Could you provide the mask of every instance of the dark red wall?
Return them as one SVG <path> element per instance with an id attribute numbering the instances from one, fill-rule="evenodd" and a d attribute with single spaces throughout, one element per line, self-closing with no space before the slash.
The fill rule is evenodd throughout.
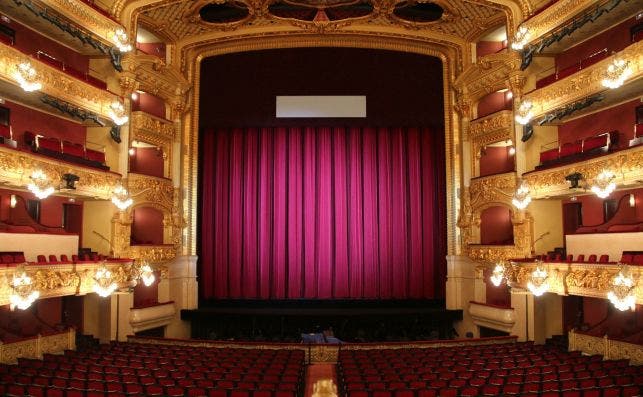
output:
<path id="1" fill-rule="evenodd" d="M 511 297 L 509 287 L 504 283 L 497 287 L 493 285 L 489 279 L 490 273 L 485 275 L 486 291 L 486 303 L 489 304 L 506 307 L 511 307 Z"/>
<path id="2" fill-rule="evenodd" d="M 515 155 L 510 155 L 510 146 L 500 147 L 494 147 L 488 146 L 480 157 L 480 176 L 485 176 L 514 171 L 515 167 Z"/>
<path id="3" fill-rule="evenodd" d="M 164 60 L 166 56 L 166 47 L 164 43 L 142 43 L 136 42 L 136 48 L 137 48 L 145 53 L 150 55 L 154 55 Z"/>
<path id="4" fill-rule="evenodd" d="M 629 140 L 634 137 L 634 127 L 636 119 L 635 114 L 635 109 L 642 103 L 637 99 L 606 110 L 567 122 L 559 126 L 558 133 L 560 145 L 568 142 L 572 142 L 601 133 L 615 130 L 619 130 L 619 142 L 618 147 L 625 148 L 629 146 Z"/>
<path id="5" fill-rule="evenodd" d="M 163 244 L 163 213 L 151 207 L 138 207 L 133 210 L 133 221 L 131 227 L 131 238 L 133 244 Z"/>
<path id="6" fill-rule="evenodd" d="M 51 196 L 41 201 L 40 216 L 40 223 L 45 226 L 54 227 L 62 227 L 63 221 L 63 204 L 68 203 L 68 198 L 55 196 Z M 7 220 L 11 211 L 10 204 L 10 199 L 11 193 L 21 197 L 25 200 L 36 200 L 35 196 L 29 192 L 0 189 L 0 221 Z M 77 201 L 76 204 L 82 207 L 82 202 Z"/>
<path id="7" fill-rule="evenodd" d="M 502 110 L 508 109 L 512 109 L 512 95 L 508 90 L 503 92 L 494 92 L 487 95 L 480 99 L 477 106 L 477 117 L 480 118 Z"/>
<path id="8" fill-rule="evenodd" d="M 31 55 L 35 57 L 36 53 L 40 50 L 74 68 L 82 72 L 88 72 L 89 68 L 89 57 L 80 54 L 46 37 L 41 35 L 13 20 L 9 24 L 3 21 L 2 24 L 8 26 L 16 31 L 14 46 L 26 54 Z"/>
<path id="9" fill-rule="evenodd" d="M 490 207 L 482 211 L 480 216 L 481 220 L 480 228 L 481 244 L 513 244 L 513 229 L 511 221 L 511 212 L 508 208 L 500 206 L 496 206 L 494 207 Z"/>
<path id="10" fill-rule="evenodd" d="M 506 47 L 506 43 L 499 41 L 480 41 L 476 43 L 476 53 L 477 57 L 480 57 L 486 55 L 495 53 L 501 50 Z"/>
<path id="11" fill-rule="evenodd" d="M 583 226 L 594 226 L 604 223 L 604 215 L 603 206 L 604 200 L 593 194 L 579 196 L 575 199 L 582 204 L 582 214 Z M 619 200 L 625 196 L 629 196 L 630 192 L 635 195 L 635 209 L 631 212 L 636 215 L 628 218 L 627 223 L 643 222 L 643 189 L 631 189 L 627 190 L 620 190 L 612 193 L 607 199 L 615 199 Z M 564 203 L 572 202 L 569 200 L 565 200 Z"/>
<path id="12" fill-rule="evenodd" d="M 23 139 L 24 131 L 29 131 L 49 137 L 54 137 L 76 143 L 85 144 L 86 136 L 86 128 L 82 125 L 35 110 L 12 102 L 6 101 L 3 106 L 8 108 L 12 111 L 10 117 L 14 140 L 18 141 L 19 145 L 23 145 Z"/>
<path id="13" fill-rule="evenodd" d="M 140 147 L 134 149 L 134 155 L 129 155 L 130 167 L 130 171 L 136 173 L 152 176 L 160 177 L 164 177 L 164 161 L 162 151 L 155 148 Z"/>
<path id="14" fill-rule="evenodd" d="M 158 286 L 159 274 L 155 274 L 155 280 L 153 284 L 148 287 L 140 280 L 137 285 L 134 289 L 133 304 L 133 308 L 142 307 L 153 305 L 158 303 Z"/>
<path id="15" fill-rule="evenodd" d="M 343 125 L 368 126 L 442 126 L 444 122 L 442 74 L 441 61 L 437 58 L 407 53 L 351 48 L 301 48 L 293 49 L 258 51 L 218 56 L 205 59 L 201 64 L 200 127 L 298 126 Z M 367 95 L 367 118 L 279 119 L 275 117 L 276 95 Z"/>
<path id="16" fill-rule="evenodd" d="M 556 67 L 560 70 L 570 66 L 575 65 L 581 60 L 586 58 L 598 51 L 607 48 L 608 54 L 619 51 L 631 44 L 629 28 L 636 23 L 635 16 L 590 39 L 575 46 L 556 56 Z"/>
<path id="17" fill-rule="evenodd" d="M 144 92 L 140 92 L 137 99 L 132 101 L 132 111 L 143 111 L 147 113 L 164 119 L 166 115 L 165 110 L 165 105 L 164 100 L 160 98 L 151 94 Z"/>

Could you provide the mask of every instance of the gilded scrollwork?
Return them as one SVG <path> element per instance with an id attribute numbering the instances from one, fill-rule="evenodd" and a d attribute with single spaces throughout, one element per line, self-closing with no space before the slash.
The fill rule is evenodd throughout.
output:
<path id="1" fill-rule="evenodd" d="M 516 76 L 523 75 L 519 69 L 521 60 L 518 54 L 512 51 L 504 51 L 499 53 L 486 55 L 479 58 L 476 63 L 471 64 L 458 76 L 453 85 L 459 97 L 464 95 L 466 101 L 474 103 L 484 96 L 500 89 L 507 89 L 512 88 L 508 82 L 509 75 Z"/>
<path id="2" fill-rule="evenodd" d="M 530 36 L 529 40 L 533 41 L 553 30 L 575 15 L 588 8 L 596 4 L 596 0 L 561 0 L 548 7 L 538 14 L 523 22 L 521 26 L 528 29 Z"/>
<path id="3" fill-rule="evenodd" d="M 75 22 L 89 30 L 110 44 L 114 42 L 113 36 L 116 31 L 123 28 L 117 22 L 101 13 L 82 1 L 70 0 L 40 0 L 43 4 L 59 13 L 69 19 Z"/>

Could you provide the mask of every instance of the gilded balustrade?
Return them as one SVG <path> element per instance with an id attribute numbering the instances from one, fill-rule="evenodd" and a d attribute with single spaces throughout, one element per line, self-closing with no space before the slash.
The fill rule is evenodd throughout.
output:
<path id="1" fill-rule="evenodd" d="M 527 29 L 529 36 L 525 44 L 533 42 L 555 29 L 574 16 L 586 10 L 600 2 L 599 0 L 560 0 L 550 6 L 541 12 L 521 24 L 521 28 Z"/>

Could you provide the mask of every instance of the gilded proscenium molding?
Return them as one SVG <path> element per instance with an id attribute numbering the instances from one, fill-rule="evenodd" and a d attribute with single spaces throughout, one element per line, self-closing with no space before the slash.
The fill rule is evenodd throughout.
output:
<path id="1" fill-rule="evenodd" d="M 140 52 L 132 52 L 125 55 L 122 60 L 123 71 L 119 77 L 119 82 L 125 96 L 137 90 L 142 90 L 160 97 L 166 101 L 166 104 L 170 106 L 171 113 L 170 118 L 176 121 L 188 108 L 188 98 L 187 94 L 190 88 L 190 84 L 176 67 L 167 64 L 157 56 L 145 54 Z"/>
<path id="2" fill-rule="evenodd" d="M 462 190 L 461 198 L 462 202 L 458 224 L 461 230 L 462 242 L 469 257 L 479 261 L 493 261 L 521 257 L 528 257 L 531 252 L 531 242 L 532 238 L 531 225 L 531 218 L 523 212 L 515 210 L 511 203 L 511 199 L 517 187 L 516 174 L 512 172 L 508 173 L 470 179 L 470 186 Z M 478 245 L 480 232 L 481 214 L 483 210 L 493 206 L 503 206 L 510 209 L 512 213 L 512 218 L 514 241 L 514 245 Z"/>
<path id="3" fill-rule="evenodd" d="M 97 262 L 77 264 L 65 264 L 29 265 L 25 266 L 25 271 L 32 279 L 35 287 L 40 293 L 40 298 L 47 298 L 74 295 L 84 295 L 93 292 L 94 281 L 93 276 L 102 263 Z M 130 287 L 130 282 L 135 272 L 132 261 L 108 261 L 104 264 L 111 272 L 120 289 Z M 0 305 L 8 305 L 10 301 L 11 288 L 9 282 L 13 276 L 16 268 L 0 268 Z"/>
<path id="4" fill-rule="evenodd" d="M 76 189 L 65 193 L 80 196 L 103 199 L 110 199 L 114 188 L 120 179 L 120 174 L 78 165 L 72 165 L 39 155 L 0 146 L 0 183 L 23 188 L 30 183 L 30 175 L 34 170 L 41 169 L 57 188 L 64 174 L 73 174 L 80 178 L 76 183 Z"/>
<path id="5" fill-rule="evenodd" d="M 113 35 L 119 29 L 124 29 L 121 25 L 93 8 L 89 5 L 80 0 L 37 0 L 47 7 L 52 9 L 59 14 L 74 22 L 88 30 L 111 45 L 116 44 Z"/>
<path id="6" fill-rule="evenodd" d="M 580 333 L 572 329 L 569 333 L 569 351 L 580 351 L 588 355 L 602 355 L 604 360 L 619 360 L 623 359 L 630 360 L 630 365 L 643 365 L 643 346 L 639 344 L 635 344 L 608 338 L 608 336 L 600 337 Z"/>
<path id="7" fill-rule="evenodd" d="M 535 41 L 558 27 L 565 22 L 581 12 L 599 3 L 599 0 L 559 0 L 541 12 L 521 24 L 521 27 L 527 28 L 530 35 L 527 44 Z"/>
<path id="8" fill-rule="evenodd" d="M 584 263 L 580 264 L 559 262 L 549 262 L 540 264 L 548 273 L 549 292 L 561 295 L 572 295 L 607 299 L 607 294 L 610 289 L 611 281 L 618 273 L 621 267 L 616 264 L 594 264 Z M 537 262 L 511 262 L 505 269 L 505 276 L 510 286 L 516 288 L 526 289 L 532 272 L 538 267 Z M 643 270 L 636 266 L 631 266 L 630 271 L 635 281 L 642 281 Z M 643 287 L 639 284 L 636 289 L 636 304 L 643 304 Z M 489 274 L 495 265 L 495 264 L 490 262 L 488 269 Z"/>
<path id="9" fill-rule="evenodd" d="M 530 172 L 523 174 L 523 178 L 530 188 L 532 199 L 544 198 L 571 194 L 569 182 L 565 180 L 565 176 L 575 173 L 583 174 L 584 182 L 590 185 L 602 170 L 611 170 L 615 176 L 614 182 L 619 186 L 635 184 L 643 178 L 643 146 L 638 146 L 605 155 L 585 161 L 537 171 Z"/>
<path id="10" fill-rule="evenodd" d="M 0 43 L 0 78 L 18 86 L 13 77 L 17 66 L 24 61 L 29 61 L 36 73 L 42 85 L 41 93 L 57 98 L 94 113 L 106 120 L 111 120 L 110 114 L 111 104 L 119 100 L 118 96 L 106 90 L 103 90 L 85 82 L 74 78 L 64 72 L 28 56 L 8 45 Z"/>
<path id="11" fill-rule="evenodd" d="M 513 129 L 513 112 L 510 110 L 504 110 L 481 118 L 470 121 L 468 132 L 468 137 L 472 145 L 472 160 L 474 161 L 479 159 L 481 155 L 481 149 L 490 144 L 509 140 L 513 140 L 514 136 Z"/>
<path id="12" fill-rule="evenodd" d="M 146 260 L 153 263 L 168 261 L 174 258 L 181 245 L 181 233 L 186 223 L 180 210 L 180 189 L 174 187 L 170 179 L 154 177 L 145 175 L 130 173 L 126 183 L 134 204 L 123 212 L 115 213 L 113 220 L 113 239 L 114 255 L 140 260 Z M 131 246 L 131 227 L 133 220 L 133 211 L 138 207 L 151 207 L 163 213 L 163 245 L 145 246 Z"/>
<path id="13" fill-rule="evenodd" d="M 465 69 L 456 79 L 453 84 L 456 94 L 456 100 L 457 104 L 456 109 L 464 117 L 471 118 L 476 102 L 487 94 L 503 89 L 511 89 L 515 96 L 520 96 L 524 79 L 523 74 L 520 70 L 521 58 L 516 52 L 504 50 L 498 53 L 486 55 L 477 59 L 475 63 L 469 65 Z"/>
<path id="14" fill-rule="evenodd" d="M 634 81 L 643 76 L 643 40 L 632 44 L 623 50 L 572 75 L 524 95 L 523 101 L 530 101 L 532 105 L 533 119 L 537 119 L 538 117 L 569 103 L 574 102 L 606 90 L 601 83 L 605 72 L 614 59 L 618 58 L 628 62 L 632 72 L 624 84 Z"/>
<path id="15" fill-rule="evenodd" d="M 164 162 L 164 176 L 171 179 L 172 161 L 173 157 L 172 152 L 173 144 L 176 134 L 176 127 L 172 121 L 160 118 L 141 111 L 131 112 L 130 131 L 130 140 L 142 141 L 160 147 L 162 150 Z"/>

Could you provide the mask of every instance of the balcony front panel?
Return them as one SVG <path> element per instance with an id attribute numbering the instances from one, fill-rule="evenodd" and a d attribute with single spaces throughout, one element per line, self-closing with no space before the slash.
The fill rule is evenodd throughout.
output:
<path id="1" fill-rule="evenodd" d="M 29 103 L 39 107 L 43 107 L 39 100 L 40 96 L 36 96 L 31 93 L 23 93 L 14 77 L 17 70 L 17 66 L 28 60 L 36 73 L 37 79 L 42 85 L 40 92 L 69 103 L 79 108 L 93 113 L 111 124 L 110 109 L 111 104 L 119 100 L 118 96 L 110 92 L 96 87 L 81 80 L 76 79 L 64 72 L 28 56 L 13 47 L 0 43 L 0 79 L 12 84 L 15 95 L 20 95 L 19 102 Z M 46 108 L 49 112 L 52 108 Z"/>
<path id="2" fill-rule="evenodd" d="M 604 170 L 611 170 L 615 176 L 614 182 L 619 186 L 633 186 L 638 185 L 643 177 L 643 144 L 634 147 L 609 154 L 581 162 L 530 172 L 523 174 L 523 178 L 529 186 L 533 200 L 534 199 L 585 193 L 577 190 L 570 190 L 570 183 L 564 178 L 568 175 L 575 173 L 580 173 L 586 181 L 591 181 Z"/>
<path id="3" fill-rule="evenodd" d="M 546 9 L 521 24 L 520 26 L 527 29 L 529 33 L 528 43 L 535 41 L 558 27 L 576 15 L 589 8 L 598 4 L 601 0 L 560 0 Z"/>
<path id="4" fill-rule="evenodd" d="M 475 159 L 479 157 L 481 148 L 492 143 L 510 140 L 513 140 L 514 136 L 513 111 L 509 110 L 503 110 L 478 119 L 472 120 L 469 127 L 469 138 L 472 143 L 472 153 Z"/>
<path id="5" fill-rule="evenodd" d="M 622 88 L 609 92 L 610 102 L 627 99 L 621 96 L 635 96 L 640 95 L 640 82 L 643 75 L 643 40 L 632 44 L 620 52 L 604 59 L 572 75 L 529 93 L 523 97 L 522 102 L 529 101 L 532 105 L 533 120 L 549 112 L 561 107 L 607 90 L 601 83 L 609 66 L 614 59 L 618 58 L 628 62 L 632 73 L 625 81 Z M 605 100 L 600 104 L 605 105 Z"/>

